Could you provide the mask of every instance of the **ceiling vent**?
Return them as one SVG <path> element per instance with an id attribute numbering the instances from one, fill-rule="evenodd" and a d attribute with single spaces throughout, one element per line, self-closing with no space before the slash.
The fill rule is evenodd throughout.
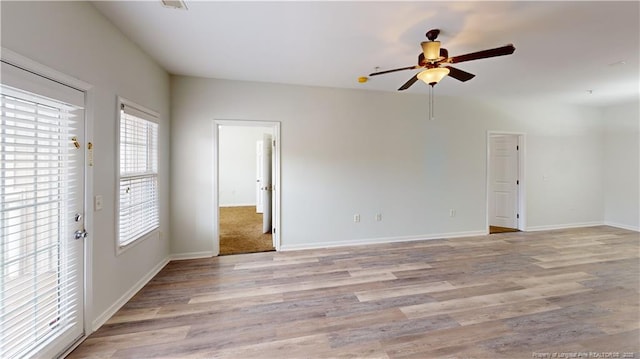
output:
<path id="1" fill-rule="evenodd" d="M 184 1 L 180 0 L 161 0 L 162 3 L 164 7 L 181 10 L 187 10 L 187 7 Z"/>

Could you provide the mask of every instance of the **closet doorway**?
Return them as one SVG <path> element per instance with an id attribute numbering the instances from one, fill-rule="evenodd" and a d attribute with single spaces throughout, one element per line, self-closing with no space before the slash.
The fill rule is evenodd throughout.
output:
<path id="1" fill-rule="evenodd" d="M 488 136 L 487 167 L 487 226 L 489 234 L 521 231 L 524 227 L 524 138 L 524 134 L 489 132 Z"/>
<path id="2" fill-rule="evenodd" d="M 227 255 L 271 251 L 279 249 L 279 156 L 279 122 L 217 120 L 216 125 L 216 154 L 215 175 L 217 187 L 216 205 L 218 210 L 217 223 L 220 255 Z"/>

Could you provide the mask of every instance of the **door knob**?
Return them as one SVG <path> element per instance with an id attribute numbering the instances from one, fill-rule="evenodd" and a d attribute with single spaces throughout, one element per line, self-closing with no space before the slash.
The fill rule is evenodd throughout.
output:
<path id="1" fill-rule="evenodd" d="M 74 239 L 83 239 L 87 238 L 88 234 L 89 233 L 85 230 L 77 230 L 74 234 Z"/>

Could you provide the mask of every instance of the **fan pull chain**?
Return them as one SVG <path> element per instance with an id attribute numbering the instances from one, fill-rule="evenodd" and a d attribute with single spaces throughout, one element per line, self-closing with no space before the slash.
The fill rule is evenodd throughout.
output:
<path id="1" fill-rule="evenodd" d="M 435 120 L 434 111 L 434 86 L 430 86 L 429 89 L 429 120 Z"/>

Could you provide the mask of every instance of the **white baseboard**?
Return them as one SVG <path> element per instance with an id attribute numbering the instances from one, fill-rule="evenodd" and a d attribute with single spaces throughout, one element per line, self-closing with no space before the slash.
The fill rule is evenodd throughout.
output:
<path id="1" fill-rule="evenodd" d="M 624 229 L 632 231 L 640 232 L 640 227 L 636 226 L 630 226 L 628 225 L 611 222 L 607 222 L 607 220 L 604 224 L 608 226 Z"/>
<path id="2" fill-rule="evenodd" d="M 555 230 L 575 228 L 586 227 L 601 226 L 606 224 L 603 222 L 598 221 L 596 222 L 570 223 L 566 224 L 549 225 L 537 226 L 530 226 L 525 229 L 525 231 L 531 231 L 529 232 L 538 231 Z"/>
<path id="3" fill-rule="evenodd" d="M 243 207 L 252 206 L 256 206 L 256 204 L 255 203 L 251 203 L 245 204 L 242 203 L 238 204 L 220 204 L 220 207 Z"/>
<path id="4" fill-rule="evenodd" d="M 141 289 L 156 275 L 160 272 L 165 265 L 169 263 L 170 257 L 167 257 L 161 261 L 153 268 L 132 287 L 114 303 L 105 311 L 92 322 L 92 332 L 96 331 L 100 327 L 105 323 L 124 305 Z"/>
<path id="5" fill-rule="evenodd" d="M 329 248 L 360 245 L 379 244 L 389 243 L 415 241 L 463 237 L 483 236 L 488 233 L 485 231 L 468 231 L 466 232 L 458 232 L 409 236 L 391 237 L 387 237 L 364 239 L 360 239 L 340 241 L 323 242 L 306 244 L 281 245 L 280 251 L 289 251 L 309 249 Z"/>
<path id="6" fill-rule="evenodd" d="M 205 251 L 203 252 L 193 252 L 187 253 L 173 254 L 170 256 L 170 260 L 184 260 L 193 259 L 208 258 L 212 257 L 217 256 L 217 254 L 211 251 Z"/>

